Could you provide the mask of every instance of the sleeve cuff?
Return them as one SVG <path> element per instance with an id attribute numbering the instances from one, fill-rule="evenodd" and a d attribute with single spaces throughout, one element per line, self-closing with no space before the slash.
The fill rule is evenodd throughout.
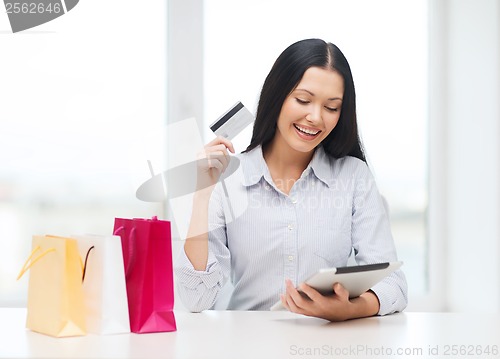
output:
<path id="1" fill-rule="evenodd" d="M 378 298 L 380 305 L 378 315 L 384 315 L 402 311 L 407 307 L 406 284 L 404 278 L 395 277 L 396 273 L 394 273 L 371 288 L 371 289 Z M 403 279 L 404 283 L 399 282 Z M 401 287 L 402 284 L 405 287 Z"/>
<path id="2" fill-rule="evenodd" d="M 195 270 L 184 250 L 182 249 L 178 258 L 177 271 L 179 280 L 182 285 L 188 288 L 193 289 L 197 288 L 202 282 L 207 288 L 211 288 L 217 285 L 221 280 L 221 274 L 218 268 L 218 263 L 215 256 L 212 251 L 209 250 L 206 269 L 202 271 Z"/>

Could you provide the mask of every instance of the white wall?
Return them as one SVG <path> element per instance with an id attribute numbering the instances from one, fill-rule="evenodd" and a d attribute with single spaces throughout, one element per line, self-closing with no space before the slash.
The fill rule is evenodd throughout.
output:
<path id="1" fill-rule="evenodd" d="M 500 211 L 499 191 L 500 155 L 499 101 L 500 97 L 499 77 L 500 67 L 500 3 L 495 0 L 450 0 L 430 2 L 436 21 L 441 24 L 441 33 L 435 34 L 442 46 L 435 54 L 431 53 L 431 77 L 432 86 L 430 114 L 431 132 L 435 129 L 431 159 L 435 156 L 434 167 L 434 200 L 444 201 L 436 204 L 443 213 L 434 212 L 431 221 L 440 220 L 433 225 L 442 226 L 431 241 L 443 241 L 443 244 L 434 244 L 443 263 L 441 276 L 445 289 L 445 309 L 453 311 L 500 312 L 500 231 L 499 227 Z"/>

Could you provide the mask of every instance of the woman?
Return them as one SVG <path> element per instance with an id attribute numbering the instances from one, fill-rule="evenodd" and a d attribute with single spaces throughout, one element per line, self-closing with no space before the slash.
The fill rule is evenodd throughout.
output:
<path id="1" fill-rule="evenodd" d="M 236 157 L 240 160 L 240 176 L 232 176 L 225 180 L 227 188 L 217 182 L 229 161 L 229 152 L 235 153 L 231 142 L 220 137 L 206 145 L 203 155 L 206 160 L 198 169 L 199 190 L 194 196 L 193 211 L 187 238 L 176 271 L 180 296 L 189 310 L 196 311 L 212 308 L 224 283 L 230 278 L 235 287 L 227 309 L 266 310 L 278 300 L 290 311 L 335 321 L 403 311 L 407 304 L 407 287 L 403 272 L 398 270 L 357 298 L 349 299 L 349 293 L 339 284 L 334 285 L 334 295 L 325 296 L 301 282 L 320 268 L 345 266 L 352 250 L 359 265 L 397 260 L 387 214 L 366 162 L 357 131 L 354 85 L 349 65 L 341 51 L 334 45 L 318 39 L 308 39 L 292 44 L 277 59 L 266 79 L 260 96 L 251 143 L 245 151 Z M 245 202 L 245 209 L 232 218 L 232 209 L 225 201 L 237 206 Z M 308 296 L 300 295 L 297 286 Z"/>

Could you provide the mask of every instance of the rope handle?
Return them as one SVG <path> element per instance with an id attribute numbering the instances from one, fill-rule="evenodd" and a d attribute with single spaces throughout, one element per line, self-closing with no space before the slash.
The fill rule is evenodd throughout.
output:
<path id="1" fill-rule="evenodd" d="M 123 231 L 126 228 L 123 226 L 119 226 L 121 227 L 116 228 L 114 232 L 113 231 L 113 235 L 119 235 L 119 232 Z"/>
<path id="2" fill-rule="evenodd" d="M 128 243 L 128 261 L 127 266 L 125 269 L 125 276 L 127 279 L 130 275 L 136 259 L 135 251 L 136 235 L 136 229 L 137 228 L 133 227 L 130 232 L 130 235 Z M 113 234 L 116 235 L 120 232 L 125 230 L 125 226 L 120 226 L 115 230 Z"/>
<path id="3" fill-rule="evenodd" d="M 28 258 L 25 262 L 16 280 L 19 280 L 25 273 L 27 271 L 39 260 L 47 254 L 53 251 L 55 252 L 55 248 L 50 248 L 41 253 L 40 255 L 33 259 L 32 259 L 36 252 L 42 248 L 39 245 L 32 250 L 32 251 L 29 257 Z"/>
<path id="4" fill-rule="evenodd" d="M 83 283 L 85 278 L 87 266 L 87 263 L 90 252 L 94 249 L 95 249 L 95 246 L 91 246 L 88 250 L 85 258 L 85 262 L 83 264 L 81 261 L 81 257 L 78 258 L 80 258 L 80 262 L 82 266 L 82 272 L 83 270 L 82 279 L 82 283 Z"/>

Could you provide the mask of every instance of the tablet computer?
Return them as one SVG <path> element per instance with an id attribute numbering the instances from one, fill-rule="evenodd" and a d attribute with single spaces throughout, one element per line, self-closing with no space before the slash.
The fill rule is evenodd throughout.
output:
<path id="1" fill-rule="evenodd" d="M 333 285 L 340 282 L 349 293 L 349 297 L 353 298 L 357 297 L 368 290 L 391 273 L 401 267 L 404 262 L 398 261 L 393 262 L 388 262 L 373 264 L 355 266 L 341 267 L 337 267 L 321 269 L 304 282 L 324 295 L 333 294 Z M 284 309 L 280 300 L 269 309 L 276 310 Z"/>

